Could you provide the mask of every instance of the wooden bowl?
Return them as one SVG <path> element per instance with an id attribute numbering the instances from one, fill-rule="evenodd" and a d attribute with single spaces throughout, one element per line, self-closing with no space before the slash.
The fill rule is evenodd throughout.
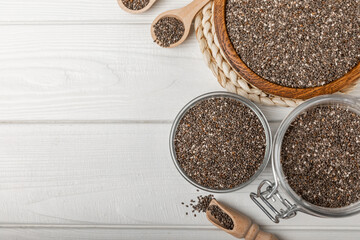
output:
<path id="1" fill-rule="evenodd" d="M 214 17 L 215 31 L 221 48 L 228 62 L 239 75 L 251 84 L 269 94 L 275 95 L 288 98 L 302 99 L 306 99 L 325 94 L 331 94 L 350 86 L 356 82 L 360 77 L 360 62 L 352 69 L 342 77 L 327 84 L 319 87 L 301 88 L 294 88 L 282 86 L 271 82 L 259 76 L 250 69 L 240 58 L 236 52 L 230 40 L 226 27 L 225 10 L 226 0 L 214 0 Z"/>

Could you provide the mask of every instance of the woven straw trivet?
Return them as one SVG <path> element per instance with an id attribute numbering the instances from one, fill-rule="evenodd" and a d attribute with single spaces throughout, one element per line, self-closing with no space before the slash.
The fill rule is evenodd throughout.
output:
<path id="1" fill-rule="evenodd" d="M 275 106 L 294 107 L 303 102 L 304 100 L 284 98 L 277 96 L 267 94 L 250 84 L 236 73 L 228 63 L 223 53 L 220 48 L 215 32 L 213 17 L 213 1 L 210 1 L 197 15 L 195 19 L 195 25 L 196 37 L 199 43 L 201 52 L 203 53 L 204 59 L 207 65 L 212 71 L 217 78 L 221 86 L 230 92 L 236 93 L 253 101 L 262 104 Z M 341 91 L 343 93 L 350 91 L 355 85 Z"/>

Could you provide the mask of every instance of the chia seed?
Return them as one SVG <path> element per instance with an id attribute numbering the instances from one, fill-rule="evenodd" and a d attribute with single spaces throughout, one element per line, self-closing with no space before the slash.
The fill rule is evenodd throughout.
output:
<path id="1" fill-rule="evenodd" d="M 159 45 L 163 47 L 169 47 L 173 44 L 179 41 L 183 36 L 185 31 L 185 27 L 182 21 L 174 17 L 164 17 L 159 20 L 154 26 L 154 31 L 156 39 L 153 41 L 155 42 Z"/>
<path id="2" fill-rule="evenodd" d="M 210 195 L 204 196 L 201 195 L 197 197 L 197 203 L 192 206 L 194 211 L 198 211 L 199 213 L 204 212 L 207 210 L 212 200 L 215 199 L 213 195 L 211 193 Z"/>
<path id="3" fill-rule="evenodd" d="M 230 217 L 217 206 L 215 205 L 211 205 L 213 206 L 208 207 L 208 209 L 213 217 L 219 221 L 219 225 L 226 229 L 231 230 L 234 228 L 234 224 L 232 218 Z"/>
<path id="4" fill-rule="evenodd" d="M 338 208 L 350 205 L 360 200 L 360 116 L 344 106 L 337 105 L 333 106 L 324 105 L 313 108 L 298 116 L 291 124 L 287 130 L 283 140 L 281 152 L 281 163 L 283 171 L 291 188 L 303 199 L 315 205 L 330 208 Z"/>
<path id="5" fill-rule="evenodd" d="M 262 78 L 279 85 L 296 88 L 305 88 L 325 85 L 343 76 L 358 64 L 360 60 L 360 0 L 266 0 L 226 0 L 226 27 L 231 41 L 238 55 L 249 68 Z"/>
<path id="6" fill-rule="evenodd" d="M 134 10 L 140 10 L 147 6 L 149 4 L 150 0 L 122 0 L 123 4 L 129 9 Z"/>
<path id="7" fill-rule="evenodd" d="M 200 185 L 213 189 L 229 189 L 234 188 L 246 182 L 254 175 L 261 165 L 264 158 L 266 146 L 266 138 L 263 126 L 256 114 L 248 107 L 235 99 L 223 97 L 213 97 L 202 100 L 189 109 L 183 116 L 177 127 L 174 140 L 176 158 L 180 166 L 188 177 Z"/>
<path id="8" fill-rule="evenodd" d="M 213 195 L 212 194 L 205 196 L 203 196 L 201 195 L 197 197 L 197 201 L 196 204 L 194 200 L 189 201 L 195 203 L 190 207 L 192 207 L 192 212 L 193 214 L 196 210 L 199 214 L 200 213 L 206 212 L 213 198 L 214 199 L 215 199 Z M 186 215 L 188 215 L 187 213 Z"/>

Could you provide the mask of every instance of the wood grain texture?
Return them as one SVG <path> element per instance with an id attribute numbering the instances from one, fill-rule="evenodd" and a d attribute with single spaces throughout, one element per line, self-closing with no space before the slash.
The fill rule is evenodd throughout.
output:
<path id="1" fill-rule="evenodd" d="M 70 24 L 78 23 L 104 24 L 109 23 L 114 24 L 122 24 L 141 23 L 149 25 L 158 14 L 165 11 L 182 7 L 191 2 L 191 0 L 158 0 L 147 12 L 136 15 L 132 15 L 123 11 L 118 5 L 117 0 L 103 0 L 101 1 L 95 0 L 35 0 L 31 1 L 25 0 L 1 0 L 0 17 L 0 24 L 30 24 L 34 23 L 39 24 L 49 24 L 53 23 Z"/>
<path id="2" fill-rule="evenodd" d="M 116 123 L 100 124 L 78 123 L 40 124 L 36 123 L 16 124 L 0 124 L 0 192 L 1 206 L 0 223 L 18 225 L 67 225 L 72 226 L 111 225 L 170 226 L 210 226 L 204 214 L 197 217 L 186 216 L 184 212 L 189 211 L 181 202 L 188 202 L 204 192 L 198 193 L 194 187 L 184 180 L 173 165 L 168 148 L 169 133 L 171 124 L 132 124 Z M 297 217 L 283 222 L 279 225 L 274 225 L 250 199 L 249 193 L 256 190 L 258 184 L 265 179 L 273 180 L 270 165 L 261 176 L 245 188 L 232 193 L 215 195 L 217 199 L 243 212 L 259 224 L 266 227 L 277 226 L 277 229 L 302 226 L 305 230 L 334 226 L 339 230 L 352 229 L 360 232 L 360 215 L 341 219 L 322 219 L 299 213 Z M 271 129 L 275 131 L 279 123 L 271 123 Z"/>
<path id="3" fill-rule="evenodd" d="M 181 177 L 172 164 L 168 147 L 168 139 L 171 123 L 179 110 L 191 99 L 203 93 L 222 89 L 203 61 L 194 34 L 177 49 L 162 49 L 152 42 L 149 31 L 151 21 L 161 12 L 186 5 L 192 0 L 160 0 L 146 13 L 134 16 L 121 11 L 115 0 L 33 0 L 0 0 L 0 169 L 0 239 L 12 240 L 17 239 L 88 239 L 93 240 L 116 239 L 233 239 L 212 227 L 203 216 L 192 218 L 185 215 L 186 209 L 180 204 L 198 196 L 196 190 Z M 357 240 L 360 233 L 359 216 L 337 220 L 315 218 L 301 213 L 294 219 L 275 225 L 249 200 L 249 192 L 254 190 L 262 179 L 272 179 L 272 172 L 268 167 L 259 178 L 245 189 L 234 193 L 216 196 L 221 200 L 239 209 L 259 223 L 266 231 L 273 232 L 282 239 L 344 239 Z M 260 106 L 270 121 L 274 132 L 280 121 L 292 109 Z M 351 94 L 360 97 L 360 87 Z"/>
<path id="4" fill-rule="evenodd" d="M 113 240 L 123 239 L 130 240 L 146 239 L 167 240 L 181 240 L 188 239 L 211 240 L 234 240 L 235 238 L 213 227 L 190 226 L 186 229 L 180 228 L 160 228 L 157 226 L 151 226 L 148 228 L 135 227 L 129 226 L 125 228 L 107 227 L 90 226 L 86 228 L 65 228 L 61 227 L 57 228 L 46 228 L 42 227 L 34 228 L 4 228 L 0 229 L 0 236 L 4 239 L 21 239 L 36 240 L 41 239 L 54 240 L 71 240 L 76 239 L 83 240 L 96 240 L 100 239 Z M 267 229 L 269 231 L 276 231 L 281 240 L 310 240 L 314 239 L 319 240 L 342 239 L 351 240 L 357 240 L 360 233 L 358 230 L 349 230 L 341 232 L 338 230 L 333 228 L 313 229 L 307 229 L 305 230 L 297 228 L 286 228 L 272 227 Z"/>
<path id="5" fill-rule="evenodd" d="M 223 90 L 204 62 L 194 35 L 190 35 L 189 39 L 180 46 L 173 49 L 163 49 L 152 42 L 149 32 L 149 25 L 135 25 L 24 25 L 0 26 L 0 31 L 4 33 L 0 39 L 0 99 L 0 121 L 21 120 L 117 120 L 172 121 L 178 112 L 187 102 L 203 93 Z M 280 120 L 292 109 L 261 106 L 271 121 Z"/>
<path id="6" fill-rule="evenodd" d="M 265 92 L 269 94 L 275 95 L 288 98 L 303 99 L 308 99 L 317 96 L 327 94 L 331 94 L 339 91 L 353 85 L 360 77 L 360 63 L 342 77 L 323 86 L 308 88 L 295 88 L 285 87 L 271 82 L 261 77 L 255 73 L 244 63 L 236 52 L 230 40 L 226 27 L 226 13 L 225 9 L 226 5 L 226 1 L 222 0 L 215 0 L 214 9 L 214 17 L 215 29 L 219 42 L 220 46 L 226 57 L 229 63 L 237 73 L 250 83 Z"/>
<path id="7" fill-rule="evenodd" d="M 157 226 L 150 226 L 149 228 L 145 228 L 128 226 L 127 228 L 105 227 L 103 228 L 94 226 L 90 226 L 86 228 L 46 228 L 42 227 L 34 228 L 4 228 L 0 229 L 0 236 L 4 239 L 19 239 L 36 240 L 41 239 L 54 240 L 71 240 L 76 239 L 83 240 L 96 240 L 100 239 L 113 240 L 123 239 L 130 240 L 146 239 L 167 240 L 181 240 L 188 239 L 211 240 L 234 240 L 235 238 L 213 227 L 190 226 L 186 229 L 178 228 L 160 228 Z M 356 230 L 349 230 L 341 232 L 338 230 L 330 227 L 321 229 L 305 229 L 293 228 L 268 227 L 267 231 L 276 231 L 281 240 L 313 240 L 326 240 L 335 239 L 358 240 L 358 236 L 360 235 L 360 231 Z"/>

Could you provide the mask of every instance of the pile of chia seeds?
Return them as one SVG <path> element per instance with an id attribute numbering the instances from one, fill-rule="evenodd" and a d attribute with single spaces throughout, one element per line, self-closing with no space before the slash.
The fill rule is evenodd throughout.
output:
<path id="1" fill-rule="evenodd" d="M 360 60 L 360 0 L 269 0 L 265 1 L 257 0 L 226 0 L 226 26 L 231 41 L 237 53 L 247 66 L 258 75 L 269 81 L 282 86 L 297 88 L 305 88 L 325 85 L 343 76 L 358 64 Z"/>
<path id="2" fill-rule="evenodd" d="M 283 171 L 291 188 L 301 197 L 308 202 L 318 206 L 333 208 L 338 208 L 347 206 L 360 200 L 360 116 L 347 108 L 343 106 L 319 106 L 313 108 L 298 116 L 291 124 L 287 130 L 283 140 L 281 152 L 281 163 Z"/>
<path id="3" fill-rule="evenodd" d="M 123 4 L 129 9 L 134 10 L 140 10 L 147 6 L 149 4 L 150 0 L 122 0 Z"/>
<path id="4" fill-rule="evenodd" d="M 200 185 L 212 189 L 229 189 L 234 188 L 246 182 L 254 175 L 261 165 L 264 159 L 266 144 L 266 136 L 262 123 L 254 112 L 248 107 L 242 103 L 234 99 L 227 97 L 212 97 L 200 101 L 188 110 L 181 119 L 177 127 L 174 140 L 176 158 L 180 166 L 188 177 Z"/>
<path id="5" fill-rule="evenodd" d="M 162 17 L 154 26 L 154 32 L 156 37 L 155 42 L 159 45 L 163 47 L 169 47 L 173 44 L 179 41 L 183 36 L 185 31 L 185 27 L 182 21 L 174 17 Z"/>

